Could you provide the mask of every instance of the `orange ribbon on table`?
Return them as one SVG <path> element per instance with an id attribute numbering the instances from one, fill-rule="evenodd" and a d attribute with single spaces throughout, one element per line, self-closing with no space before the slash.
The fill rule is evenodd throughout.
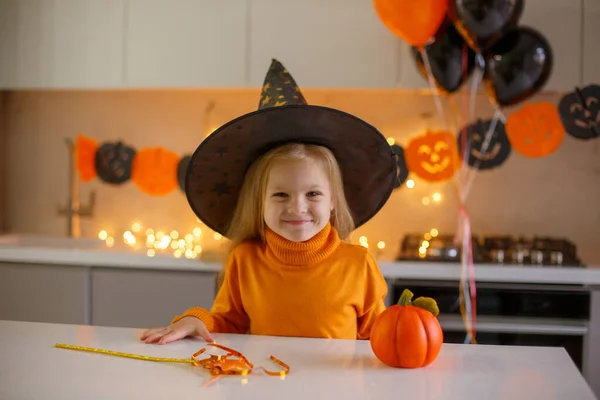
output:
<path id="1" fill-rule="evenodd" d="M 213 343 L 206 344 L 228 352 L 224 355 L 212 355 L 208 358 L 200 359 L 196 358 L 206 351 L 206 347 L 201 349 L 192 355 L 189 359 L 154 357 L 86 347 L 58 343 L 54 346 L 59 348 L 99 353 L 148 361 L 161 362 L 170 362 L 187 363 L 193 366 L 200 366 L 208 370 L 212 376 L 231 375 L 248 375 L 255 369 L 254 365 L 241 353 L 231 348 Z M 256 369 L 261 369 L 267 374 L 273 376 L 284 376 L 289 373 L 290 367 L 282 361 L 271 355 L 270 360 L 279 365 L 284 369 L 280 371 L 270 371 L 261 366 Z"/>

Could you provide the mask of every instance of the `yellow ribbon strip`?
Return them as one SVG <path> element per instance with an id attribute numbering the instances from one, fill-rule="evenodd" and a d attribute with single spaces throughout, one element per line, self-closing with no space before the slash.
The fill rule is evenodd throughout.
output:
<path id="1" fill-rule="evenodd" d="M 56 343 L 55 347 L 59 348 L 97 353 L 135 359 L 147 361 L 183 363 L 191 364 L 194 366 L 201 366 L 209 371 L 212 376 L 223 375 L 247 375 L 253 371 L 254 366 L 242 353 L 227 347 L 213 343 L 206 344 L 226 351 L 227 355 L 212 355 L 208 358 L 202 359 L 195 358 L 205 352 L 206 348 L 201 349 L 195 353 L 188 359 L 145 356 L 141 355 L 87 347 Z M 271 355 L 270 360 L 282 367 L 283 371 L 271 371 L 267 370 L 263 367 L 259 367 L 267 374 L 273 376 L 284 376 L 289 373 L 290 367 L 282 361 Z"/>

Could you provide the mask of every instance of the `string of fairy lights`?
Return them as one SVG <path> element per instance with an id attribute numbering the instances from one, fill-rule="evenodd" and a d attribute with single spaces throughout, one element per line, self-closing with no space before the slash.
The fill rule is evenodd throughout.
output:
<path id="1" fill-rule="evenodd" d="M 199 258 L 203 252 L 203 237 L 204 233 L 201 227 L 195 227 L 191 232 L 181 233 L 175 229 L 169 232 L 148 227 L 144 230 L 139 222 L 135 222 L 130 228 L 119 235 L 125 245 L 138 249 L 145 248 L 147 256 L 154 257 L 158 252 L 165 253 L 170 253 L 176 258 L 184 257 L 190 259 Z M 99 239 L 105 242 L 106 246 L 110 248 L 115 246 L 116 242 L 115 236 L 110 234 L 107 230 L 103 229 L 98 234 Z M 218 233 L 213 231 L 212 236 L 215 241 L 220 241 L 224 238 Z"/>
<path id="2" fill-rule="evenodd" d="M 144 228 L 140 222 L 133 223 L 130 228 L 119 234 L 115 234 L 103 229 L 98 232 L 98 238 L 104 242 L 107 247 L 111 248 L 121 244 L 137 250 L 145 250 L 148 257 L 153 257 L 159 254 L 167 254 L 177 258 L 183 258 L 192 259 L 201 258 L 204 252 L 205 240 L 212 235 L 212 239 L 216 242 L 227 240 L 220 234 L 203 225 L 201 221 L 197 220 L 199 226 L 193 228 L 191 232 L 180 232 L 176 230 L 162 230 L 149 227 Z M 367 236 L 363 235 L 358 238 L 358 244 L 366 248 L 371 248 L 377 258 L 383 252 L 386 247 L 385 241 L 379 240 L 371 247 Z M 419 251 L 419 257 L 425 258 L 432 239 L 439 235 L 438 229 L 433 228 L 425 233 Z M 441 193 L 436 192 L 428 196 L 422 197 L 421 202 L 424 206 L 442 202 L 442 197 Z M 404 186 L 409 189 L 414 189 L 416 185 L 415 180 L 407 179 Z M 393 138 L 386 139 L 391 146 L 396 142 Z"/>

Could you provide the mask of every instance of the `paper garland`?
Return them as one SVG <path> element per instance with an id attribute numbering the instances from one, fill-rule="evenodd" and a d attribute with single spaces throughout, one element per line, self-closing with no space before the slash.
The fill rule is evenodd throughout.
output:
<path id="1" fill-rule="evenodd" d="M 501 122 L 497 122 L 489 142 L 485 151 L 483 148 L 484 140 L 488 131 L 491 127 L 492 123 L 492 119 L 484 120 L 479 119 L 474 123 L 462 129 L 457 138 L 457 143 L 461 159 L 465 156 L 465 147 L 468 155 L 467 163 L 471 167 L 480 170 L 487 170 L 495 168 L 501 165 L 507 160 L 511 153 L 511 145 L 505 130 L 505 126 Z"/>
<path id="2" fill-rule="evenodd" d="M 530 158 L 538 158 L 552 154 L 560 147 L 566 134 L 580 140 L 589 140 L 600 136 L 600 85 L 590 85 L 565 95 L 561 100 L 559 108 L 549 102 L 527 103 L 510 115 L 505 124 L 498 122 L 485 154 L 481 154 L 481 141 L 491 124 L 490 120 L 477 121 L 462 128 L 458 135 L 445 131 L 427 131 L 410 139 L 406 148 L 396 144 L 392 145 L 396 160 L 398 180 L 393 188 L 401 188 L 411 172 L 427 182 L 439 182 L 451 179 L 460 167 L 460 160 L 464 155 L 463 141 L 469 148 L 468 166 L 480 170 L 488 170 L 503 165 L 513 149 L 521 155 Z M 185 175 L 190 159 L 190 155 L 181 156 L 163 147 L 146 148 L 138 150 L 120 141 L 100 144 L 95 140 L 80 134 L 77 138 L 76 163 L 82 183 L 97 178 L 109 185 L 120 185 L 131 180 L 143 193 L 155 196 L 164 196 L 178 189 L 184 191 Z"/>
<path id="3" fill-rule="evenodd" d="M 576 88 L 573 92 L 569 93 L 562 98 L 558 106 L 561 120 L 568 134 L 577 139 L 584 140 L 588 140 L 600 136 L 600 86 L 596 85 L 589 85 L 581 89 Z"/>

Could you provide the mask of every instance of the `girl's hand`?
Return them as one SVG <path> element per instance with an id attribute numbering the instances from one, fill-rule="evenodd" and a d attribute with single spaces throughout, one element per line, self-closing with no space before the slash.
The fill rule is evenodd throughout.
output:
<path id="1" fill-rule="evenodd" d="M 142 335 L 140 339 L 145 341 L 145 343 L 152 343 L 165 344 L 190 336 L 199 336 L 208 342 L 214 342 L 214 340 L 203 322 L 199 319 L 195 317 L 185 317 L 169 326 L 150 329 L 146 330 Z"/>

